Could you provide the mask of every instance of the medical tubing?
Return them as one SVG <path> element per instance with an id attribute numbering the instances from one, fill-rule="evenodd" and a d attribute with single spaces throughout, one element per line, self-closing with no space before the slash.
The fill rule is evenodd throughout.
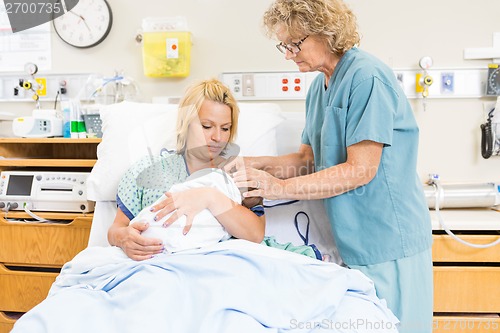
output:
<path id="1" fill-rule="evenodd" d="M 51 221 L 42 218 L 38 216 L 32 212 L 27 208 L 27 203 L 24 203 L 23 206 L 25 212 L 33 218 L 40 222 L 49 222 Z"/>
<path id="2" fill-rule="evenodd" d="M 308 214 L 303 211 L 298 211 L 300 212 L 297 212 L 294 218 L 294 225 L 299 236 L 302 240 L 304 243 L 304 245 L 309 245 L 309 233 L 310 219 L 308 215 Z M 302 234 L 299 227 L 298 219 L 299 215 L 303 215 L 302 214 L 306 217 L 307 220 L 306 227 L 305 235 Z"/>
<path id="3" fill-rule="evenodd" d="M 325 259 L 320 251 L 315 244 L 309 244 L 309 235 L 310 219 L 307 213 L 303 211 L 300 211 L 295 215 L 294 219 L 294 223 L 296 230 L 300 237 L 303 241 L 305 246 L 309 246 L 313 251 L 315 255 L 316 259 L 320 260 L 325 261 Z M 300 231 L 300 229 L 298 223 L 298 216 L 300 215 L 303 214 L 307 219 L 306 230 L 305 237 Z"/>
<path id="4" fill-rule="evenodd" d="M 263 204 L 264 209 L 265 208 L 269 208 L 276 207 L 280 206 L 293 204 L 298 202 L 300 200 L 291 200 L 293 201 L 288 201 L 279 203 L 277 204 L 271 205 L 267 205 Z"/>
<path id="5" fill-rule="evenodd" d="M 57 104 L 58 98 L 62 98 L 60 97 L 61 91 L 59 88 L 58 90 L 54 100 L 54 110 L 58 109 L 57 108 Z"/>
<path id="6" fill-rule="evenodd" d="M 481 153 L 483 158 L 486 159 L 490 158 L 492 156 L 493 148 L 493 140 L 492 133 L 491 120 L 489 120 L 486 124 L 482 124 L 480 125 L 481 131 Z"/>
<path id="7" fill-rule="evenodd" d="M 310 219 L 307 213 L 303 211 L 298 211 L 294 217 L 294 225 L 299 236 L 302 240 L 304 244 L 309 246 L 309 231 Z M 303 215 L 302 214 L 306 217 L 307 221 L 306 226 L 306 230 L 305 237 L 301 232 L 299 226 L 298 219 L 299 215 Z M 263 208 L 271 208 L 280 206 L 289 205 L 299 202 L 299 200 L 293 200 L 289 201 L 281 202 L 280 203 L 273 205 L 267 205 L 263 204 Z"/>
<path id="8" fill-rule="evenodd" d="M 467 246 L 475 248 L 479 248 L 483 249 L 492 247 L 500 243 L 500 236 L 497 240 L 487 244 L 476 244 L 468 242 L 460 238 L 453 233 L 447 226 L 441 216 L 439 206 L 439 202 L 441 197 L 442 189 L 438 182 L 433 182 L 432 185 L 436 188 L 435 203 L 435 209 L 438 220 L 440 224 L 447 234 L 457 241 Z"/>
<path id="9" fill-rule="evenodd" d="M 483 159 L 487 159 L 491 157 L 493 152 L 493 143 L 492 122 L 493 114 L 495 110 L 495 108 L 488 113 L 488 118 L 486 123 L 480 125 L 481 131 L 481 152 Z"/>
<path id="10" fill-rule="evenodd" d="M 124 77 L 122 76 L 115 76 L 115 77 L 104 79 L 103 83 L 97 88 L 94 91 L 91 95 L 90 98 L 92 98 L 99 92 L 108 84 L 114 82 L 119 82 L 119 81 L 124 79 Z"/>

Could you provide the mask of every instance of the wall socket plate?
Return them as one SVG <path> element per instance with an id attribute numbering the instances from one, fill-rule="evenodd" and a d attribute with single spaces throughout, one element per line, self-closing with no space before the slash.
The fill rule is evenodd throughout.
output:
<path id="1" fill-rule="evenodd" d="M 308 89 L 313 79 L 319 74 L 318 72 L 308 73 L 304 73 L 297 71 L 283 72 L 238 72 L 222 73 L 220 77 L 223 82 L 230 88 L 236 99 L 241 100 L 304 100 Z"/>

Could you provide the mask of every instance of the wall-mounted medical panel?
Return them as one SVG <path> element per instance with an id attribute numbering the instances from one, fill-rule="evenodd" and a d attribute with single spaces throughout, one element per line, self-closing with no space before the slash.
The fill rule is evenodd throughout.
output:
<path id="1" fill-rule="evenodd" d="M 292 72 L 248 72 L 222 73 L 221 79 L 225 84 L 229 86 L 236 99 L 241 100 L 304 100 L 308 89 L 312 81 L 319 73 L 305 73 L 290 71 Z"/>
<path id="2" fill-rule="evenodd" d="M 422 98 L 425 90 L 428 89 L 426 98 L 477 98 L 486 96 L 487 76 L 488 68 L 480 69 L 439 69 L 430 69 L 425 72 L 420 69 L 398 70 L 394 70 L 396 76 L 408 98 Z M 429 77 L 431 84 L 429 85 L 424 82 L 425 77 Z"/>
<path id="3" fill-rule="evenodd" d="M 35 78 L 24 73 L 14 74 L 16 73 L 0 75 L 0 102 L 25 102 L 34 100 L 34 95 L 38 96 L 40 102 L 47 101 L 54 101 L 59 90 L 68 98 L 76 98 L 81 90 L 85 85 L 90 76 L 89 74 L 37 74 Z"/>
<path id="4" fill-rule="evenodd" d="M 431 98 L 477 98 L 486 96 L 486 89 L 488 81 L 488 68 L 470 69 L 462 69 L 458 68 L 440 69 L 435 68 L 425 72 L 421 69 L 394 69 L 394 73 L 408 98 Z M 319 72 L 305 73 L 295 71 L 287 72 L 229 72 L 221 74 L 221 79 L 231 90 L 238 100 L 304 100 L 308 89 L 313 79 L 317 76 Z"/>

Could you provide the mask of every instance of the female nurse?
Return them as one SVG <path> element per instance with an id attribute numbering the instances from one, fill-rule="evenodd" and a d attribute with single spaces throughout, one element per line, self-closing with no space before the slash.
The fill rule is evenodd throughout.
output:
<path id="1" fill-rule="evenodd" d="M 385 299 L 389 307 L 401 321 L 400 332 L 430 333 L 432 329 L 433 303 L 433 280 L 431 250 L 432 239 L 430 218 L 421 183 L 416 171 L 418 143 L 418 128 L 410 106 L 392 70 L 377 58 L 358 48 L 359 40 L 355 14 L 340 0 L 275 0 L 264 14 L 263 21 L 269 36 L 278 39 L 277 49 L 285 55 L 285 59 L 294 61 L 301 72 L 320 72 L 309 88 L 306 100 L 306 122 L 298 152 L 278 157 L 246 157 L 228 164 L 225 169 L 235 171 L 233 176 L 238 186 L 258 188 L 245 193 L 246 197 L 261 196 L 268 199 L 323 199 L 327 213 L 342 260 L 351 268 L 360 270 L 373 280 L 379 297 Z"/>

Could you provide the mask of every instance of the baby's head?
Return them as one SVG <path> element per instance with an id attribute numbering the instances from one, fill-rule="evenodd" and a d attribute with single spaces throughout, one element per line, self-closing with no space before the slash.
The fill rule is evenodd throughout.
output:
<path id="1" fill-rule="evenodd" d="M 242 200 L 242 205 L 248 208 L 251 208 L 257 205 L 262 205 L 263 203 L 263 198 L 261 197 L 247 197 Z M 256 188 L 248 187 L 250 188 L 241 188 L 239 189 L 241 194 L 242 194 L 247 191 L 252 191 L 258 189 Z"/>

